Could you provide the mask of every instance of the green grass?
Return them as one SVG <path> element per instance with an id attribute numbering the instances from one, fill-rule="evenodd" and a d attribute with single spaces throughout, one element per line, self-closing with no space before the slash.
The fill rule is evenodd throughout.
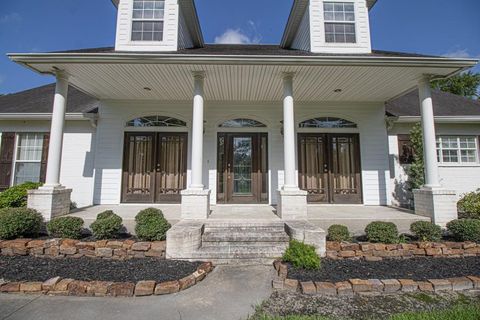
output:
<path id="1" fill-rule="evenodd" d="M 418 293 L 414 293 L 410 294 L 407 295 L 417 300 L 425 303 L 430 304 L 438 303 L 441 300 L 437 298 L 436 298 L 432 295 L 427 294 L 422 292 Z"/>
<path id="2" fill-rule="evenodd" d="M 473 305 L 467 306 L 463 305 L 459 305 L 446 310 L 404 313 L 389 317 L 388 320 L 476 320 L 480 319 L 480 305 Z M 332 318 L 317 316 L 306 316 L 294 315 L 282 317 L 275 317 L 258 314 L 251 318 L 253 320 L 329 320 Z"/>

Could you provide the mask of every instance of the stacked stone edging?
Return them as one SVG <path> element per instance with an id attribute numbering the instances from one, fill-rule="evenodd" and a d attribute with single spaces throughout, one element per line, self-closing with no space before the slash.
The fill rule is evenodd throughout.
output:
<path id="1" fill-rule="evenodd" d="M 161 259 L 165 259 L 166 241 L 155 241 L 151 242 L 137 241 L 131 239 L 121 240 L 110 240 L 88 241 L 69 239 L 56 239 L 19 239 L 0 241 L 0 246 L 1 254 L 10 256 L 17 255 L 28 255 L 40 257 L 50 257 L 54 258 L 69 257 L 73 258 L 88 257 L 109 259 L 124 260 L 134 258 L 138 258 L 153 257 Z"/>
<path id="2" fill-rule="evenodd" d="M 411 279 L 387 279 L 383 280 L 377 279 L 349 279 L 348 281 L 334 282 L 319 282 L 307 281 L 303 282 L 295 279 L 288 279 L 288 266 L 278 260 L 273 263 L 277 274 L 272 283 L 273 289 L 280 290 L 285 290 L 295 292 L 299 292 L 308 295 L 328 295 L 351 296 L 355 294 L 370 293 L 382 294 L 383 293 L 408 292 L 428 292 L 451 291 L 460 291 L 474 289 L 480 289 L 480 277 L 474 276 L 440 279 L 429 279 L 426 281 L 415 281 Z"/>
<path id="3" fill-rule="evenodd" d="M 102 297 L 106 296 L 117 297 L 145 296 L 171 294 L 184 290 L 203 280 L 207 274 L 213 270 L 212 262 L 205 262 L 198 267 L 195 272 L 179 280 L 169 281 L 157 283 L 153 281 L 146 280 L 135 283 L 131 282 L 86 281 L 82 281 L 71 279 L 63 279 L 59 277 L 52 278 L 44 282 L 3 282 L 0 278 L 0 292 L 9 293 L 29 293 L 55 295 L 82 296 L 89 296 Z"/>
<path id="4" fill-rule="evenodd" d="M 327 246 L 326 257 L 332 259 L 358 259 L 362 258 L 369 261 L 378 261 L 384 258 L 407 258 L 423 256 L 442 257 L 450 257 L 454 258 L 472 256 L 480 256 L 480 244 L 473 242 L 419 242 L 396 244 L 387 244 L 364 242 L 357 243 L 345 242 L 335 242 L 327 241 Z"/>

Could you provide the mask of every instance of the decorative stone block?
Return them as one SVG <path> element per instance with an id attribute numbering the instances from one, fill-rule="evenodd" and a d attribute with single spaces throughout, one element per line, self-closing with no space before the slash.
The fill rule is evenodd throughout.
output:
<path id="1" fill-rule="evenodd" d="M 10 282 L 3 284 L 0 288 L 0 292 L 8 293 L 19 292 L 20 290 L 20 286 L 21 282 Z"/>
<path id="2" fill-rule="evenodd" d="M 112 283 L 109 289 L 109 295 L 116 297 L 120 296 L 125 297 L 129 297 L 133 296 L 135 287 L 135 284 L 130 282 L 121 282 L 117 283 Z"/>
<path id="3" fill-rule="evenodd" d="M 149 242 L 136 242 L 131 246 L 131 250 L 136 251 L 148 251 L 150 249 L 151 245 L 151 243 Z"/>
<path id="4" fill-rule="evenodd" d="M 465 277 L 457 277 L 455 278 L 449 278 L 448 280 L 450 281 L 452 285 L 452 289 L 455 291 L 459 291 L 473 289 L 474 287 L 473 283 L 469 278 Z"/>
<path id="5" fill-rule="evenodd" d="M 342 281 L 344 282 L 339 282 L 335 283 L 335 285 L 337 289 L 337 294 L 341 296 L 353 296 L 354 292 L 351 283 L 347 281 Z"/>
<path id="6" fill-rule="evenodd" d="M 370 279 L 368 280 L 371 286 L 372 290 L 373 291 L 380 292 L 384 291 L 384 284 L 378 279 Z"/>
<path id="7" fill-rule="evenodd" d="M 365 261 L 373 262 L 377 262 L 383 260 L 383 258 L 382 257 L 370 256 L 366 256 L 364 257 Z"/>
<path id="8" fill-rule="evenodd" d="M 272 281 L 272 285 L 273 289 L 277 290 L 281 290 L 284 289 L 284 279 L 278 276 L 274 276 L 273 280 Z"/>
<path id="9" fill-rule="evenodd" d="M 194 285 L 195 283 L 195 278 L 193 275 L 189 275 L 179 280 L 178 281 L 180 286 L 180 290 L 184 290 Z"/>
<path id="10" fill-rule="evenodd" d="M 28 293 L 32 293 L 41 292 L 42 290 L 42 282 L 25 282 L 20 284 L 20 291 L 23 292 Z"/>
<path id="11" fill-rule="evenodd" d="M 367 292 L 372 291 L 372 284 L 369 280 L 355 279 L 349 279 L 349 281 L 351 284 L 354 292 Z"/>
<path id="12" fill-rule="evenodd" d="M 181 219 L 207 219 L 210 214 L 210 190 L 206 190 L 198 189 L 200 190 L 192 189 L 189 189 L 181 191 Z"/>
<path id="13" fill-rule="evenodd" d="M 108 241 L 106 245 L 109 248 L 114 249 L 118 249 L 123 247 L 123 242 L 121 241 Z"/>
<path id="14" fill-rule="evenodd" d="M 295 279 L 285 279 L 284 282 L 284 289 L 288 290 L 289 291 L 296 292 L 298 291 L 299 281 Z"/>
<path id="15" fill-rule="evenodd" d="M 440 291 L 450 291 L 452 290 L 452 286 L 451 282 L 445 279 L 429 279 L 428 282 L 430 282 L 433 286 L 435 292 Z"/>
<path id="16" fill-rule="evenodd" d="M 195 283 L 202 281 L 205 277 L 206 276 L 206 272 L 205 271 L 201 269 L 198 269 L 192 274 L 195 278 Z"/>
<path id="17" fill-rule="evenodd" d="M 336 295 L 337 293 L 337 289 L 334 283 L 328 282 L 315 282 L 315 286 L 316 288 L 317 294 L 328 295 Z"/>
<path id="18" fill-rule="evenodd" d="M 57 283 L 54 288 L 54 292 L 55 291 L 65 292 L 68 291 L 68 287 L 70 283 L 74 281 L 73 279 L 68 279 L 62 279 L 58 282 Z"/>
<path id="19" fill-rule="evenodd" d="M 384 286 L 384 292 L 390 293 L 399 291 L 400 289 L 401 291 L 401 285 L 399 281 L 395 279 L 387 279 L 385 280 L 381 280 Z"/>
<path id="20" fill-rule="evenodd" d="M 300 282 L 301 292 L 304 294 L 308 295 L 312 295 L 316 294 L 316 288 L 315 284 L 311 281 L 307 281 L 309 282 Z"/>
<path id="21" fill-rule="evenodd" d="M 286 220 L 290 220 L 307 219 L 307 191 L 301 190 L 293 190 L 289 191 L 283 190 L 277 190 L 277 215 L 282 219 Z"/>
<path id="22" fill-rule="evenodd" d="M 206 273 L 210 273 L 213 269 L 213 264 L 210 262 L 205 262 L 201 264 L 197 269 L 198 271 L 202 270 Z"/>
<path id="23" fill-rule="evenodd" d="M 89 285 L 89 282 L 85 281 L 81 281 L 75 280 L 68 284 L 68 289 L 69 295 L 76 296 L 82 296 L 87 295 L 87 289 Z"/>
<path id="24" fill-rule="evenodd" d="M 418 289 L 419 290 L 425 292 L 432 292 L 434 291 L 433 286 L 430 282 L 426 281 L 417 281 Z"/>
<path id="25" fill-rule="evenodd" d="M 278 274 L 279 278 L 283 280 L 287 278 L 288 271 L 288 267 L 287 265 L 282 263 L 279 267 Z"/>
<path id="26" fill-rule="evenodd" d="M 48 221 L 55 217 L 64 215 L 68 214 L 70 210 L 71 196 L 72 189 L 67 189 L 61 186 L 53 188 L 44 186 L 34 190 L 28 190 L 27 193 L 28 194 L 27 205 L 28 208 L 34 209 L 41 213 L 44 217 L 46 221 Z"/>
<path id="27" fill-rule="evenodd" d="M 155 281 L 139 281 L 135 286 L 135 293 L 134 291 L 135 296 L 148 296 L 153 294 L 155 289 L 156 284 Z"/>
<path id="28" fill-rule="evenodd" d="M 61 279 L 61 278 L 57 276 L 58 277 L 56 277 L 49 279 L 42 283 L 42 290 L 48 290 L 46 291 L 54 290 L 54 289 L 56 285 Z"/>
<path id="29" fill-rule="evenodd" d="M 406 292 L 413 292 L 418 290 L 418 285 L 414 280 L 408 279 L 398 279 L 401 285 L 401 291 Z"/>
<path id="30" fill-rule="evenodd" d="M 467 278 L 471 280 L 475 289 L 480 289 L 480 277 L 474 276 L 468 276 Z"/>
<path id="31" fill-rule="evenodd" d="M 91 281 L 87 289 L 87 294 L 93 296 L 102 297 L 108 295 L 108 294 L 110 287 L 113 283 L 114 282 L 100 281 Z"/>
<path id="32" fill-rule="evenodd" d="M 112 257 L 113 253 L 113 250 L 111 248 L 107 248 L 103 247 L 104 248 L 99 248 L 95 249 L 95 253 L 97 257 L 103 257 L 108 258 Z"/>
<path id="33" fill-rule="evenodd" d="M 180 290 L 180 286 L 179 282 L 175 280 L 176 281 L 170 281 L 159 283 L 156 285 L 154 293 L 156 295 L 161 295 L 175 293 L 179 291 Z"/>

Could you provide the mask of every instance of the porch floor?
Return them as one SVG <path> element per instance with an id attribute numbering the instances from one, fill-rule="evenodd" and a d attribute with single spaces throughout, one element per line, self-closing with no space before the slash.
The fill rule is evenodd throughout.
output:
<path id="1" fill-rule="evenodd" d="M 308 220 L 313 224 L 327 230 L 330 225 L 335 224 L 342 224 L 348 226 L 351 232 L 356 235 L 362 234 L 365 227 L 369 222 L 378 220 L 385 221 L 394 222 L 397 226 L 400 232 L 408 232 L 411 223 L 421 220 L 427 221 L 431 218 L 416 215 L 411 211 L 391 207 L 383 206 L 345 205 L 308 205 Z M 97 214 L 105 210 L 112 210 L 123 218 L 123 223 L 129 232 L 133 232 L 135 223 L 134 220 L 136 214 L 141 210 L 150 207 L 160 208 L 169 222 L 173 225 L 180 220 L 180 205 L 176 204 L 121 204 L 119 205 L 100 205 L 77 209 L 72 211 L 71 215 L 80 217 L 84 219 L 87 226 L 95 220 Z M 266 205 L 214 205 L 209 219 L 216 220 L 279 220 L 274 206 Z"/>

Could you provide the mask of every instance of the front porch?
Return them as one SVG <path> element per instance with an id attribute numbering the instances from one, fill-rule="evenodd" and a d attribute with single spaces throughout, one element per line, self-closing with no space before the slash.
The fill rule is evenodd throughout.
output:
<path id="1" fill-rule="evenodd" d="M 430 221 L 430 218 L 417 215 L 410 211 L 393 207 L 383 206 L 345 205 L 308 205 L 307 210 L 307 220 L 312 224 L 325 230 L 333 224 L 339 224 L 346 225 L 353 234 L 358 235 L 362 234 L 366 225 L 373 221 L 383 221 L 394 222 L 401 233 L 409 232 L 410 224 L 418 220 Z M 135 222 L 134 219 L 136 214 L 141 210 L 149 207 L 153 207 L 161 209 L 168 221 L 173 225 L 181 220 L 181 204 L 122 204 L 118 205 L 100 205 L 73 210 L 71 215 L 83 218 L 87 227 L 95 220 L 98 213 L 107 210 L 112 210 L 117 214 L 123 218 L 123 223 L 128 232 L 134 233 Z M 276 207 L 269 205 L 215 205 L 211 207 L 211 213 L 208 220 L 217 221 L 243 221 L 253 222 L 280 221 L 280 219 L 276 214 Z"/>

